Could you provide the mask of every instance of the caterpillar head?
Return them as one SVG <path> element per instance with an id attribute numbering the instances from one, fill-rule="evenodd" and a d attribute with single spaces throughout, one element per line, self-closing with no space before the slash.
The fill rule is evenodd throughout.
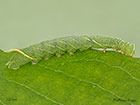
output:
<path id="1" fill-rule="evenodd" d="M 134 56 L 135 52 L 135 44 L 129 44 L 129 45 L 126 50 L 128 51 L 126 52 L 128 56 Z"/>

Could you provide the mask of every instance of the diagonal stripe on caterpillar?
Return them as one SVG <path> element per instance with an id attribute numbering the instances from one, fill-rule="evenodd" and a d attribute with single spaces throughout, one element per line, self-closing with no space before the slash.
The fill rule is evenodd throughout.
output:
<path id="1" fill-rule="evenodd" d="M 118 38 L 107 37 L 105 36 L 101 36 L 95 35 L 97 36 L 72 36 L 57 38 L 53 40 L 50 40 L 44 41 L 38 44 L 32 45 L 26 48 L 22 49 L 12 49 L 5 52 L 17 51 L 17 53 L 13 56 L 11 58 L 8 62 L 7 64 L 8 68 L 13 69 L 15 70 L 21 68 L 19 67 L 27 63 L 32 62 L 32 64 L 34 64 L 38 63 L 41 59 L 45 59 L 47 60 L 52 56 L 56 54 L 59 57 L 63 54 L 67 52 L 71 55 L 78 50 L 83 51 L 85 50 L 95 48 L 93 49 L 99 48 L 103 49 L 104 53 L 106 53 L 105 49 L 106 50 L 108 48 L 115 49 L 115 51 L 122 51 L 123 56 L 124 54 L 129 56 L 133 56 L 135 52 L 135 45 L 128 42 L 122 40 Z"/>

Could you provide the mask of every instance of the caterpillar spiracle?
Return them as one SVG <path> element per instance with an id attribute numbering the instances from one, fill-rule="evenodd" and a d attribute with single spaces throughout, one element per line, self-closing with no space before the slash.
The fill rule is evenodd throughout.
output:
<path id="1" fill-rule="evenodd" d="M 63 54 L 67 52 L 68 53 L 71 55 L 78 50 L 83 51 L 89 49 L 96 49 L 100 48 L 103 49 L 104 53 L 107 53 L 104 51 L 108 48 L 113 49 L 116 51 L 121 51 L 123 55 L 133 56 L 135 52 L 135 45 L 130 43 L 126 41 L 124 41 L 118 38 L 114 38 L 105 36 L 101 36 L 95 35 L 97 36 L 72 36 L 57 38 L 53 40 L 49 40 L 41 42 L 42 43 L 32 45 L 26 48 L 20 49 L 12 49 L 5 52 L 7 52 L 16 51 L 17 53 L 11 57 L 7 64 L 8 68 L 13 69 L 15 70 L 21 68 L 19 67 L 27 63 L 32 62 L 32 64 L 37 64 L 40 60 L 44 59 L 49 60 L 47 59 L 54 55 L 55 55 L 59 57 Z"/>

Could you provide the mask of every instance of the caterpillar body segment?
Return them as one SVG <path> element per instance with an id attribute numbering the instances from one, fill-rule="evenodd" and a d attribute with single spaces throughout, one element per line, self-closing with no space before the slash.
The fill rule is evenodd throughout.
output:
<path id="1" fill-rule="evenodd" d="M 52 40 L 47 40 L 49 41 L 44 41 L 39 44 L 43 47 L 40 49 L 42 49 L 42 53 L 44 54 L 41 55 L 43 58 L 50 57 L 56 53 L 56 48 L 54 44 L 54 41 Z"/>
<path id="2" fill-rule="evenodd" d="M 73 36 L 57 38 L 53 40 L 50 40 L 44 41 L 38 44 L 32 45 L 26 48 L 20 49 L 8 50 L 11 51 L 16 51 L 17 53 L 11 57 L 7 64 L 8 68 L 13 69 L 15 70 L 21 68 L 19 67 L 27 63 L 32 62 L 32 64 L 36 64 L 41 60 L 43 59 L 48 60 L 50 57 L 55 55 L 59 57 L 65 53 L 70 53 L 68 54 L 73 55 L 73 53 L 77 51 L 77 50 L 82 51 L 89 49 L 96 49 L 100 48 L 103 49 L 104 53 L 106 53 L 106 50 L 107 48 L 114 49 L 114 51 L 118 51 L 118 50 L 122 51 L 123 56 L 124 54 L 129 56 L 133 56 L 135 52 L 135 45 L 117 38 L 108 37 L 104 36 L 100 36 L 96 35 L 97 36 Z"/>
<path id="3" fill-rule="evenodd" d="M 20 68 L 20 66 L 30 62 L 35 61 L 31 59 L 27 57 L 26 57 L 22 54 L 18 52 L 14 55 L 13 55 L 6 65 L 9 67 L 7 68 L 14 69 L 15 70 Z M 22 50 L 21 49 L 21 51 L 22 51 Z"/>

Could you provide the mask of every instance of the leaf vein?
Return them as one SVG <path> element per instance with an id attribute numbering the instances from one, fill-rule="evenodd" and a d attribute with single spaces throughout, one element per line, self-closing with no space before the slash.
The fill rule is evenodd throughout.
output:
<path id="1" fill-rule="evenodd" d="M 68 62 L 74 62 L 81 61 L 85 60 L 83 61 L 96 61 L 104 64 L 112 67 L 113 68 L 117 68 L 123 70 L 125 72 L 133 79 L 140 82 L 140 79 L 139 79 L 135 77 L 129 72 L 123 68 L 118 66 L 113 66 L 108 63 L 105 62 L 100 60 L 94 59 L 81 59 L 77 60 L 72 60 Z"/>
<path id="2" fill-rule="evenodd" d="M 91 84 L 98 87 L 100 89 L 118 98 L 121 99 L 125 100 L 125 99 L 119 96 L 111 91 L 106 89 L 98 84 L 90 81 L 84 80 L 81 79 L 76 77 L 63 72 L 59 70 L 55 70 L 49 67 L 44 66 L 39 64 L 40 67 L 46 68 L 54 72 L 64 74 L 66 76 L 70 78 L 72 78 L 85 83 Z M 127 101 L 125 101 L 131 105 L 133 105 L 133 104 Z"/>
<path id="3" fill-rule="evenodd" d="M 0 103 L 3 105 L 7 105 L 1 100 L 0 98 Z"/>
<path id="4" fill-rule="evenodd" d="M 48 97 L 42 94 L 28 86 L 24 84 L 18 82 L 14 80 L 7 79 L 1 76 L 0 75 L 1 78 L 6 80 L 11 83 L 15 83 L 15 84 L 25 88 L 29 90 L 42 97 L 54 103 L 59 105 L 63 105 L 63 104 L 51 99 Z"/>

